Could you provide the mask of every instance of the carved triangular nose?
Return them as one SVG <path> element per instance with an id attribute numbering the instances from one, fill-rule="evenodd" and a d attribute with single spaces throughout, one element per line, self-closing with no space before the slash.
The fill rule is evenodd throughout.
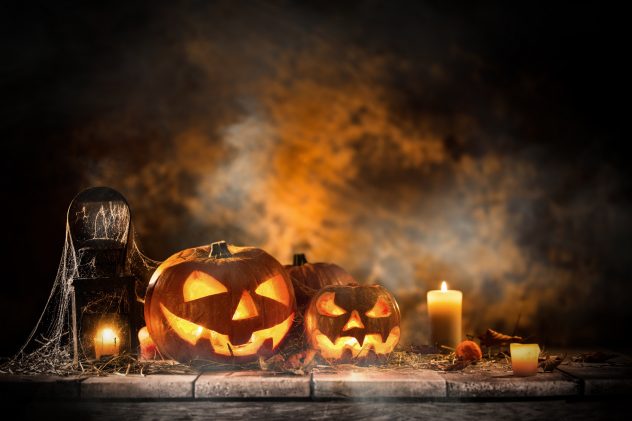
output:
<path id="1" fill-rule="evenodd" d="M 258 312 L 255 304 L 251 296 L 248 291 L 244 291 L 236 308 L 235 312 L 232 317 L 232 320 L 240 320 L 252 318 L 258 316 Z"/>
<path id="2" fill-rule="evenodd" d="M 361 320 L 361 319 L 357 311 L 358 310 L 353 310 L 350 317 L 348 321 L 344 326 L 342 330 L 342 331 L 346 331 L 351 329 L 354 328 L 363 328 L 365 327 Z"/>

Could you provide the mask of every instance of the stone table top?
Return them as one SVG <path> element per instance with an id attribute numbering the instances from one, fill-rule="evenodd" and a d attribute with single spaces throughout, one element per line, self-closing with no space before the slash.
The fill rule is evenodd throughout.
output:
<path id="1" fill-rule="evenodd" d="M 260 371 L 230 371 L 180 375 L 114 375 L 99 377 L 64 377 L 48 376 L 0 375 L 0 394 L 4 399 L 71 400 L 220 400 L 232 399 L 315 400 L 375 399 L 398 400 L 453 400 L 472 399 L 479 400 L 556 398 L 560 399 L 579 398 L 586 396 L 621 396 L 632 395 L 632 361 L 622 355 L 606 364 L 595 364 L 566 362 L 550 373 L 541 372 L 531 377 L 515 377 L 508 369 L 471 367 L 459 372 L 442 372 L 412 368 L 392 369 L 369 367 L 317 367 L 310 373 L 301 376 Z"/>

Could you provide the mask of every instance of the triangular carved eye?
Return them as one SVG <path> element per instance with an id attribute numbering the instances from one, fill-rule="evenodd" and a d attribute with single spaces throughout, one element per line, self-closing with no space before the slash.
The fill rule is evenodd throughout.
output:
<path id="1" fill-rule="evenodd" d="M 365 313 L 367 317 L 376 318 L 380 318 L 387 317 L 391 315 L 391 305 L 382 297 L 378 297 L 377 301 L 373 308 Z"/>
<path id="2" fill-rule="evenodd" d="M 290 304 L 290 296 L 289 291 L 284 278 L 279 274 L 269 279 L 262 283 L 256 288 L 255 293 L 260 296 L 266 297 L 281 303 L 287 306 L 291 305 Z"/>
<path id="3" fill-rule="evenodd" d="M 187 302 L 213 295 L 228 292 L 227 287 L 207 273 L 195 270 L 190 274 L 184 284 L 183 289 L 184 301 Z"/>
<path id="4" fill-rule="evenodd" d="M 324 292 L 318 299 L 316 305 L 318 312 L 322 315 L 333 317 L 334 316 L 339 316 L 346 313 L 346 310 L 340 307 L 334 302 L 335 298 L 335 292 Z"/>

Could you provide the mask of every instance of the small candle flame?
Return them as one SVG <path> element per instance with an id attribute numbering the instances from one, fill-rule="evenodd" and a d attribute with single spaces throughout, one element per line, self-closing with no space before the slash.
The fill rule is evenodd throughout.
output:
<path id="1" fill-rule="evenodd" d="M 441 291 L 443 292 L 447 292 L 448 290 L 446 281 L 442 281 L 441 287 Z"/>
<path id="2" fill-rule="evenodd" d="M 114 332 L 111 328 L 103 328 L 101 332 L 101 336 L 104 342 L 105 341 L 109 341 L 116 340 L 116 336 Z"/>

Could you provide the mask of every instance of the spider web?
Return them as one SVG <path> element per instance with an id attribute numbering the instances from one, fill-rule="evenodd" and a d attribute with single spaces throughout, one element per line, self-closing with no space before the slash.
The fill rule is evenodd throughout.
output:
<path id="1" fill-rule="evenodd" d="M 129 207 L 123 197 L 113 190 L 106 188 L 95 188 L 87 190 L 76 197 L 69 207 L 65 235 L 65 240 L 60 262 L 47 302 L 36 324 L 24 344 L 12 358 L 0 366 L 0 372 L 28 374 L 48 373 L 65 375 L 77 372 L 77 366 L 73 362 L 73 335 L 80 332 L 74 332 L 72 318 L 73 280 L 81 278 L 95 278 L 113 276 L 136 276 L 135 290 L 137 299 L 141 301 L 151 274 L 160 263 L 147 257 L 141 252 L 135 237 Z M 86 309 L 90 312 L 98 312 L 100 308 L 114 308 L 124 300 L 120 293 L 104 293 Z M 88 359 L 84 349 L 79 351 L 79 366 Z M 88 200 L 80 199 L 81 195 L 88 196 Z"/>

